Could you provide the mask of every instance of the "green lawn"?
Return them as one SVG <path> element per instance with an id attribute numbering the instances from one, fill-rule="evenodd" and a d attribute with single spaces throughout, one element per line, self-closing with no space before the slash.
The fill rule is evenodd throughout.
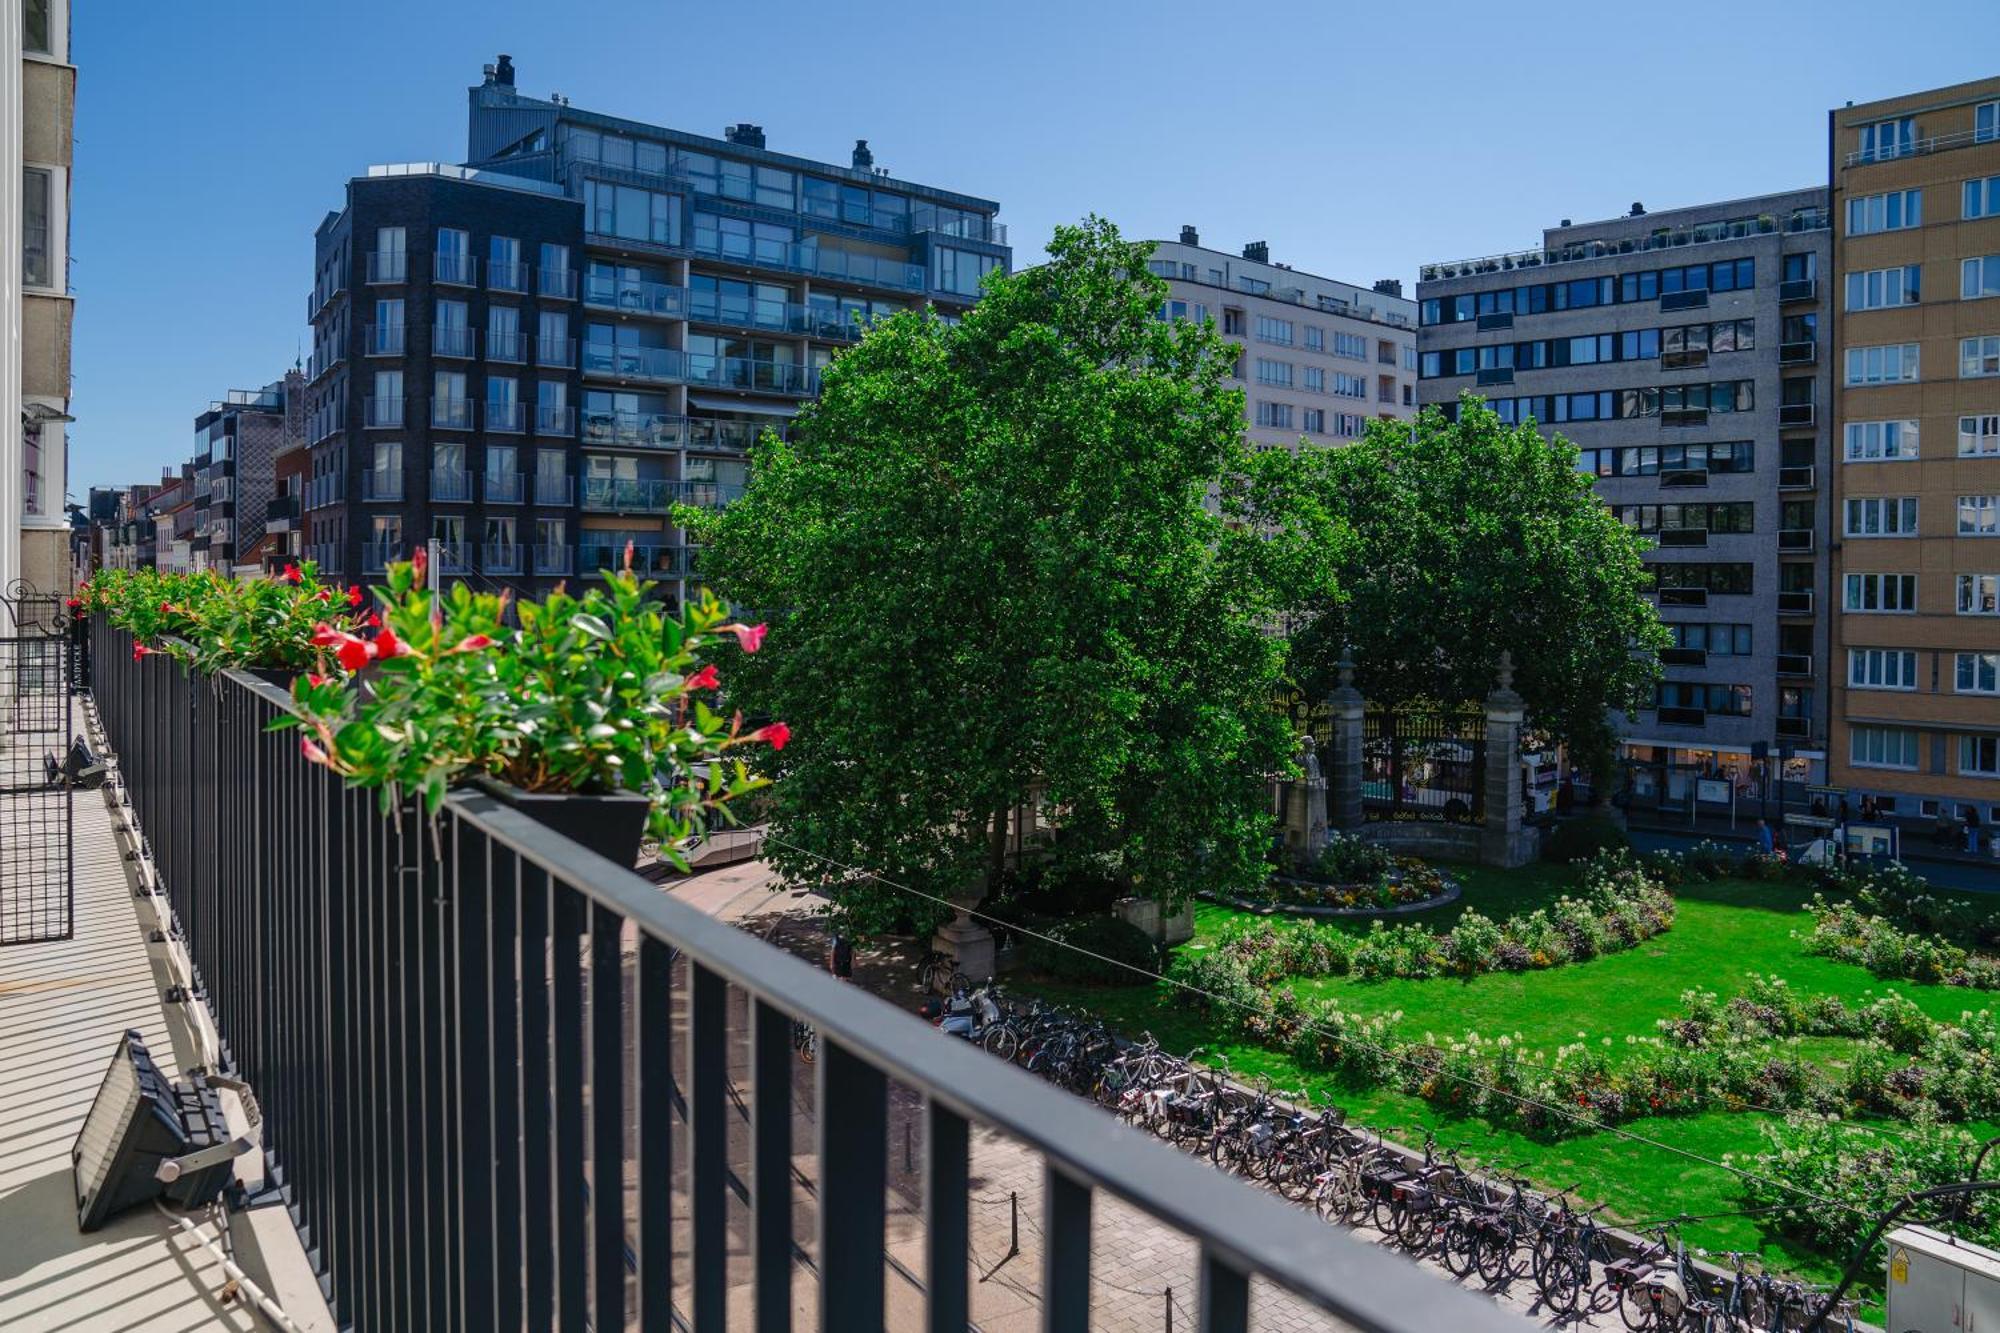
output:
<path id="1" fill-rule="evenodd" d="M 1338 976 L 1294 981 L 1299 990 L 1363 1013 L 1402 1011 L 1405 1036 L 1519 1033 L 1527 1046 L 1552 1047 L 1586 1032 L 1591 1039 L 1653 1034 L 1656 1019 L 1678 1012 L 1681 992 L 1697 985 L 1729 996 L 1743 990 L 1748 972 L 1779 975 L 1802 993 L 1832 993 L 1854 1002 L 1893 988 L 1936 1017 L 1950 1020 L 1988 998 L 1965 989 L 1878 980 L 1860 967 L 1806 956 L 1798 938 L 1811 924 L 1800 908 L 1810 895 L 1790 887 L 1735 880 L 1680 888 L 1674 927 L 1631 951 L 1547 971 L 1456 979 L 1366 982 Z M 1216 1042 L 1202 1018 L 1147 987 L 1087 988 L 1036 983 L 1022 988 L 1095 1012 L 1127 1034 L 1148 1030 L 1175 1052 L 1197 1049 L 1242 1077 L 1268 1076 L 1278 1088 L 1305 1090 L 1315 1102 L 1341 1105 L 1355 1122 L 1414 1142 L 1433 1132 L 1440 1142 L 1492 1167 L 1517 1167 L 1548 1188 L 1578 1185 L 1584 1198 L 1607 1202 L 1618 1219 L 1632 1223 L 1677 1214 L 1725 1213 L 1749 1206 L 1738 1176 L 1701 1160 L 1753 1154 L 1763 1146 L 1764 1115 L 1718 1113 L 1637 1121 L 1624 1127 L 1632 1137 L 1603 1131 L 1546 1144 L 1397 1092 L 1339 1086 L 1328 1076 L 1302 1071 L 1286 1056 L 1249 1043 Z M 1513 872 L 1451 866 L 1465 890 L 1461 903 L 1406 919 L 1445 930 L 1470 906 L 1497 920 L 1551 901 L 1572 884 L 1568 871 L 1535 865 Z M 1696 1221 L 1685 1228 L 1689 1242 L 1709 1249 L 1754 1251 L 1785 1270 L 1825 1280 L 1839 1271 L 1830 1257 L 1798 1251 L 1748 1217 Z M 1221 931 L 1251 915 L 1206 905 L 1197 911 L 1196 948 L 1207 947 Z M 1827 1063 L 1840 1063 L 1848 1042 L 1814 1038 L 1807 1047 Z M 2000 1133 L 2000 1126 L 1969 1124 L 1975 1135 Z"/>

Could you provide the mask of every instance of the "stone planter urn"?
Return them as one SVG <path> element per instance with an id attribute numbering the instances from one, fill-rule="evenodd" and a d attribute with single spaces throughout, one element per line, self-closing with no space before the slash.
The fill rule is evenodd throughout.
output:
<path id="1" fill-rule="evenodd" d="M 949 896 L 956 911 L 954 918 L 939 929 L 933 939 L 932 947 L 955 958 L 958 971 L 975 984 L 993 979 L 995 972 L 995 939 L 991 930 L 970 915 L 985 896 L 984 880 L 974 880 L 958 892 Z"/>

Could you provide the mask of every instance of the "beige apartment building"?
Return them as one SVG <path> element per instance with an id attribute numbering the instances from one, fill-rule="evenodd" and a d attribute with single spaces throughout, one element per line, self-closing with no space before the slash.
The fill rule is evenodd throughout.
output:
<path id="1" fill-rule="evenodd" d="M 1249 439 L 1260 445 L 1296 448 L 1301 443 L 1335 445 L 1358 439 L 1371 417 L 1411 418 L 1416 414 L 1416 303 L 1402 296 L 1400 280 L 1386 279 L 1369 288 L 1306 273 L 1270 260 L 1266 242 L 1251 243 L 1238 255 L 1202 247 L 1195 227 L 1182 227 L 1179 241 L 1156 241 L 1150 270 L 1167 280 L 1172 293 L 1163 313 L 1170 318 L 1213 319 L 1221 331 L 1244 347 L 1236 372 L 1245 392 Z"/>
<path id="2" fill-rule="evenodd" d="M 6 342 L 0 353 L 0 593 L 10 592 L 18 581 L 44 593 L 67 589 L 71 580 L 66 498 L 66 425 L 69 415 L 72 302 L 67 283 L 68 218 L 76 70 L 69 62 L 69 0 L 0 0 L 0 179 L 0 248 L 8 257 L 0 266 L 0 327 Z"/>
<path id="3" fill-rule="evenodd" d="M 2000 77 L 1834 110 L 1830 119 L 1836 377 L 1832 584 L 1836 600 L 1830 780 L 1854 793 L 1873 793 L 1898 817 L 1977 821 L 1987 842 L 2000 815 Z"/>

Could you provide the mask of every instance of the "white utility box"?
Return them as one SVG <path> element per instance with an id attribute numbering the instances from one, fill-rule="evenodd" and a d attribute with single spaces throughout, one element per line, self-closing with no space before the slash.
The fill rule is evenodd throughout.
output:
<path id="1" fill-rule="evenodd" d="M 1922 1226 L 1905 1226 L 1892 1231 L 1886 1239 L 1886 1304 L 1885 1333 L 2000 1333 L 2000 1253 Z"/>

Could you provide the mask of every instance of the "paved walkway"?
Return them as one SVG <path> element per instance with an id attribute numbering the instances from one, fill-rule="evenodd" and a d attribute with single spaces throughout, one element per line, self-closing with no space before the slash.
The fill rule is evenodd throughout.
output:
<path id="1" fill-rule="evenodd" d="M 1042 1168 L 1040 1156 L 1000 1134 L 975 1128 L 972 1150 L 971 1238 L 978 1278 L 973 1287 L 973 1322 L 987 1333 L 1027 1333 L 1041 1326 Z M 1196 1248 L 1187 1237 L 1108 1196 L 1099 1195 L 1094 1209 L 1092 1328 L 1142 1333 L 1195 1326 Z M 910 1276 L 889 1278 L 890 1328 L 921 1328 L 918 1284 L 924 1268 L 921 1204 L 922 1100 L 910 1089 L 892 1086 L 890 1114 L 891 1182 L 888 1248 Z M 824 955 L 825 939 L 808 900 L 771 890 L 772 877 L 759 863 L 698 876 L 669 888 L 676 896 L 816 962 Z M 854 983 L 912 1009 L 918 1004 L 917 950 L 905 941 L 856 950 Z M 1253 1285 L 1252 1327 L 1283 1333 L 1304 1333 L 1345 1327 L 1278 1288 L 1259 1282 Z M 813 1096 L 810 1067 L 800 1066 L 795 1086 L 795 1165 L 808 1182 L 812 1175 Z M 1531 1283 L 1520 1282 L 1497 1302 L 1533 1318 Z M 800 1191 L 798 1241 L 809 1252 L 813 1247 L 810 1198 Z M 1560 1325 L 1568 1329 L 1622 1328 L 1614 1312 Z M 812 1309 L 813 1285 L 803 1277 L 794 1285 L 795 1307 L 802 1315 Z M 747 1246 L 747 1209 L 732 1209 L 738 1240 Z M 748 1283 L 747 1261 L 731 1268 L 732 1287 Z M 731 1141 L 732 1161 L 747 1153 L 747 1143 Z M 748 1083 L 739 1048 L 734 1070 Z M 739 1292 L 740 1308 L 748 1310 L 747 1293 Z"/>
<path id="2" fill-rule="evenodd" d="M 247 1329 L 259 1326 L 241 1305 L 225 1305 L 215 1297 L 228 1280 L 211 1251 L 189 1239 L 169 1235 L 169 1224 L 152 1208 L 136 1208 L 91 1234 L 78 1233 L 69 1151 L 122 1032 L 136 1027 L 169 1078 L 189 1059 L 178 1022 L 171 1025 L 159 999 L 164 981 L 150 961 L 141 916 L 151 914 L 135 896 L 104 792 L 79 792 L 74 800 L 75 930 L 71 941 L 0 947 L 0 1330 L 75 1333 L 170 1333 L 201 1329 Z"/>

